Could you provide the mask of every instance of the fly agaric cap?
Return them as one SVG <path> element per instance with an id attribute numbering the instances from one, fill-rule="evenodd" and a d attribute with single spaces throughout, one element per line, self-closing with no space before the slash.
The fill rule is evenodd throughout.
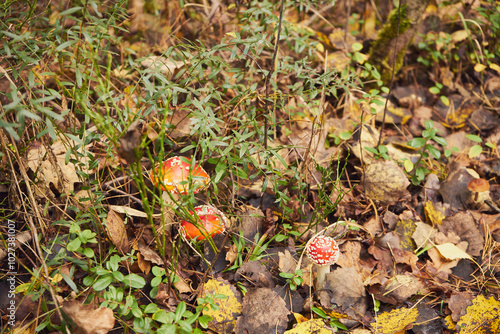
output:
<path id="1" fill-rule="evenodd" d="M 196 215 L 191 211 L 189 212 L 198 220 L 196 225 L 184 220 L 182 223 L 182 234 L 188 239 L 194 239 L 201 240 L 205 239 L 205 235 L 212 235 L 224 233 L 226 225 L 228 225 L 228 221 L 224 214 L 221 211 L 214 207 L 209 205 L 202 205 L 194 208 Z"/>
<path id="2" fill-rule="evenodd" d="M 334 263 L 338 260 L 340 254 L 338 245 L 334 239 L 330 237 L 324 236 L 318 236 L 312 240 L 309 244 L 306 249 L 306 253 L 309 258 L 316 264 L 320 266 L 328 266 Z"/>
<path id="3" fill-rule="evenodd" d="M 210 181 L 210 177 L 202 167 L 195 163 L 193 168 L 191 168 L 191 159 L 184 157 L 173 157 L 168 159 L 155 168 L 153 170 L 150 175 L 153 185 L 159 188 L 163 191 L 169 192 L 173 194 L 187 194 L 189 190 L 190 186 L 192 186 L 193 195 L 202 190 Z"/>
<path id="4" fill-rule="evenodd" d="M 469 182 L 467 188 L 472 192 L 481 192 L 488 191 L 490 187 L 489 183 L 485 180 L 480 178 L 476 179 L 475 179 Z"/>

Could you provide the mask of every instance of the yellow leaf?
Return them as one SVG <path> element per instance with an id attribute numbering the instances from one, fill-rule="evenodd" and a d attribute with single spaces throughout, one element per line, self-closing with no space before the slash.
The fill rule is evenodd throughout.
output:
<path id="1" fill-rule="evenodd" d="M 500 302 L 491 297 L 488 299 L 481 295 L 478 295 L 472 302 L 471 306 L 467 307 L 466 314 L 461 317 L 456 325 L 460 328 L 460 334 L 467 334 L 472 333 L 477 334 L 500 333 Z"/>
<path id="2" fill-rule="evenodd" d="M 467 253 L 463 251 L 452 243 L 447 243 L 440 245 L 436 245 L 435 248 L 439 251 L 442 256 L 448 260 L 464 259 L 468 259 L 472 260 L 472 259 Z"/>
<path id="3" fill-rule="evenodd" d="M 486 70 L 486 66 L 482 64 L 478 63 L 474 66 L 474 70 L 477 72 L 482 72 L 485 68 Z"/>
<path id="4" fill-rule="evenodd" d="M 491 69 L 496 71 L 496 72 L 500 74 L 500 66 L 496 64 L 492 63 L 489 66 Z"/>
<path id="5" fill-rule="evenodd" d="M 436 208 L 432 201 L 427 201 L 424 209 L 427 220 L 431 222 L 434 226 L 437 225 L 441 225 L 442 221 L 447 217 L 444 214 L 444 208 L 438 209 L 440 208 Z"/>
<path id="6" fill-rule="evenodd" d="M 237 37 L 235 33 L 233 32 L 227 32 L 226 35 L 231 37 L 236 38 Z"/>
<path id="7" fill-rule="evenodd" d="M 404 250 L 413 252 L 416 248 L 416 245 L 412 238 L 412 234 L 416 231 L 416 224 L 414 220 L 410 219 L 405 219 L 399 221 L 396 226 L 395 231 L 398 235 L 400 239 L 400 244 L 402 249 Z"/>
<path id="8" fill-rule="evenodd" d="M 316 46 L 316 48 L 319 52 L 324 53 L 325 51 L 324 45 L 321 43 L 317 43 Z"/>
<path id="9" fill-rule="evenodd" d="M 408 171 L 408 173 L 412 171 L 414 167 L 414 165 L 412 161 L 408 159 L 407 158 L 404 162 L 404 167 L 406 171 L 407 173 Z"/>
<path id="10" fill-rule="evenodd" d="M 210 315 L 213 319 L 208 326 L 218 333 L 231 333 L 235 326 L 237 317 L 241 314 L 242 308 L 241 297 L 235 287 L 231 285 L 225 280 L 211 279 L 204 285 L 202 295 L 204 297 L 210 294 L 213 298 L 214 302 L 218 306 L 218 310 L 209 309 L 203 311 L 203 315 Z M 226 299 L 215 298 L 214 295 L 223 295 L 227 297 Z"/>
<path id="11" fill-rule="evenodd" d="M 468 36 L 468 34 L 466 30 L 458 30 L 451 34 L 451 37 L 454 42 L 459 42 L 465 40 Z"/>
<path id="12" fill-rule="evenodd" d="M 444 318 L 444 323 L 445 327 L 451 330 L 454 330 L 456 325 L 453 321 L 451 315 L 449 315 Z"/>
<path id="13" fill-rule="evenodd" d="M 389 334 L 395 333 L 404 330 L 407 326 L 416 321 L 416 320 L 419 315 L 418 310 L 415 308 L 407 309 L 409 308 L 399 308 L 401 309 L 396 309 L 389 312 L 385 312 L 379 315 L 376 319 L 378 321 L 371 323 L 376 333 Z"/>
<path id="14" fill-rule="evenodd" d="M 299 313 L 293 313 L 294 316 L 296 321 L 298 322 L 296 323 L 300 323 L 309 321 L 309 319 L 308 319 L 301 314 Z"/>
<path id="15" fill-rule="evenodd" d="M 330 334 L 332 333 L 330 329 L 327 329 L 322 319 L 313 319 L 297 324 L 294 328 L 283 333 L 288 334 L 307 334 L 311 333 L 324 334 Z"/>

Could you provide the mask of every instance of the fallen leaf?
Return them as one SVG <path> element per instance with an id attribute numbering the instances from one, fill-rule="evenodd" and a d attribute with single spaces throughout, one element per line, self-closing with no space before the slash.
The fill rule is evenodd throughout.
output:
<path id="1" fill-rule="evenodd" d="M 38 180 L 36 189 L 37 193 L 44 196 L 46 192 L 51 192 L 51 184 L 60 194 L 69 194 L 74 191 L 75 183 L 81 182 L 74 163 L 70 162 L 66 163 L 67 146 L 72 147 L 82 146 L 68 139 L 66 144 L 59 140 L 53 143 L 48 149 L 44 146 L 38 143 L 34 144 L 28 152 L 27 156 L 28 166 L 35 174 Z M 88 157 L 84 152 L 79 152 L 79 165 L 78 170 L 87 173 Z"/>
<path id="2" fill-rule="evenodd" d="M 139 128 L 141 124 L 139 121 L 135 121 L 130 125 L 121 138 L 118 149 L 118 153 L 120 157 L 124 159 L 130 164 L 132 164 L 137 161 L 138 157 L 142 157 L 142 153 L 139 148 L 141 141 L 141 132 Z"/>
<path id="3" fill-rule="evenodd" d="M 235 331 L 236 334 L 256 333 L 263 334 L 272 334 L 284 332 L 287 326 L 288 320 L 288 316 L 290 312 L 286 307 L 285 301 L 275 292 L 268 288 L 256 288 L 247 292 L 243 300 L 242 310 L 242 314 L 237 321 Z"/>
<path id="4" fill-rule="evenodd" d="M 411 327 L 409 326 L 415 322 L 419 314 L 417 308 L 402 308 L 393 310 L 389 312 L 385 312 L 378 315 L 375 322 L 371 323 L 376 333 L 390 334 L 399 332 Z"/>
<path id="5" fill-rule="evenodd" d="M 406 189 L 410 184 L 403 170 L 393 160 L 383 161 L 376 161 L 366 167 L 364 178 L 364 187 L 367 195 L 374 200 L 380 201 L 386 203 L 393 203 L 409 195 Z"/>
<path id="6" fill-rule="evenodd" d="M 448 260 L 465 259 L 467 259 L 472 260 L 472 259 L 467 253 L 463 251 L 453 244 L 451 243 L 447 243 L 440 245 L 436 245 L 435 248 L 440 252 L 442 256 Z"/>
<path id="7" fill-rule="evenodd" d="M 275 285 L 272 274 L 267 270 L 265 266 L 258 261 L 249 261 L 244 263 L 238 268 L 236 272 L 235 279 L 238 280 L 239 276 L 243 276 L 249 280 L 255 285 L 261 287 L 265 287 L 274 288 Z"/>
<path id="8" fill-rule="evenodd" d="M 280 272 L 285 273 L 291 273 L 291 274 L 295 273 L 296 268 L 297 264 L 294 258 L 288 249 L 285 249 L 285 252 L 278 252 L 279 260 L 279 268 Z"/>
<path id="9" fill-rule="evenodd" d="M 105 334 L 112 330 L 115 324 L 115 320 L 112 309 L 102 307 L 95 309 L 90 305 L 82 305 L 79 301 L 73 300 L 63 302 L 62 307 L 63 312 L 70 317 L 75 324 L 75 327 L 72 332 L 74 334 Z"/>
<path id="10" fill-rule="evenodd" d="M 436 271 L 442 275 L 438 276 L 443 279 L 447 279 L 448 275 L 451 274 L 451 268 L 454 268 L 458 263 L 460 259 L 452 260 L 446 260 L 436 248 L 432 248 L 427 251 L 427 253 L 432 260 L 432 264 Z M 464 251 L 468 246 L 467 242 L 460 242 L 455 246 Z"/>
<path id="11" fill-rule="evenodd" d="M 479 334 L 500 333 L 500 302 L 493 297 L 487 298 L 479 294 L 472 302 L 471 306 L 467 307 L 466 314 L 460 318 L 457 324 L 457 328 L 460 328 L 460 334 Z"/>
<path id="12" fill-rule="evenodd" d="M 425 223 L 421 222 L 417 222 L 415 231 L 412 235 L 412 237 L 416 244 L 417 248 L 418 249 L 422 249 L 426 247 L 429 243 L 434 241 L 434 238 L 437 232 L 437 230 L 431 226 Z"/>
<path id="13" fill-rule="evenodd" d="M 366 293 L 361 274 L 353 267 L 348 267 L 344 268 L 337 268 L 332 272 L 326 275 L 324 290 L 329 292 L 329 300 L 320 299 L 321 304 L 326 307 L 330 307 L 334 304 L 338 305 L 343 313 L 344 313 L 353 319 L 357 319 L 366 313 L 367 306 Z"/>
<path id="14" fill-rule="evenodd" d="M 311 333 L 320 334 L 330 334 L 333 332 L 327 327 L 322 319 L 311 319 L 304 322 L 298 323 L 293 329 L 283 332 L 286 334 L 307 334 Z"/>
<path id="15" fill-rule="evenodd" d="M 448 302 L 448 307 L 452 313 L 451 312 L 451 317 L 453 322 L 458 322 L 462 314 L 462 313 L 471 302 L 474 296 L 471 292 L 453 292 Z"/>
<path id="16" fill-rule="evenodd" d="M 400 238 L 400 248 L 407 251 L 413 251 L 416 249 L 416 245 L 412 238 L 412 234 L 416 231 L 416 222 L 412 219 L 405 219 L 399 221 L 396 226 L 395 232 L 397 233 Z"/>
<path id="17" fill-rule="evenodd" d="M 424 289 L 424 286 L 420 279 L 411 274 L 407 274 L 403 275 L 397 275 L 391 278 L 388 283 L 385 287 L 385 295 L 389 295 L 394 298 L 399 302 L 403 302 L 415 294 L 422 293 Z"/>
<path id="18" fill-rule="evenodd" d="M 431 201 L 426 201 L 424 209 L 427 220 L 431 222 L 433 226 L 437 225 L 441 225 L 442 222 L 446 217 L 444 213 L 444 209 Z"/>
<path id="19" fill-rule="evenodd" d="M 205 297 L 211 295 L 215 304 L 218 306 L 218 311 L 211 308 L 203 310 L 203 314 L 211 316 L 213 320 L 209 324 L 209 328 L 218 333 L 232 333 L 236 324 L 236 318 L 241 314 L 242 310 L 241 296 L 239 292 L 235 287 L 225 280 L 221 279 L 209 279 L 203 286 L 202 296 Z M 216 295 L 223 295 L 227 297 L 224 299 L 215 298 Z"/>
<path id="20" fill-rule="evenodd" d="M 124 222 L 120 215 L 116 212 L 111 209 L 108 213 L 106 220 L 106 230 L 111 241 L 122 254 L 125 254 L 129 252 L 130 248 L 128 240 L 127 233 Z"/>
<path id="21" fill-rule="evenodd" d="M 165 74 L 171 75 L 178 69 L 190 63 L 188 62 L 178 61 L 161 56 L 150 56 L 141 61 L 141 65 L 144 67 L 153 69 Z"/>
<path id="22" fill-rule="evenodd" d="M 443 220 L 442 224 L 438 228 L 439 231 L 446 235 L 453 233 L 460 237 L 460 241 L 467 241 L 468 243 L 467 253 L 471 256 L 479 256 L 484 246 L 484 240 L 472 216 L 465 212 L 460 212 Z M 435 242 L 439 244 L 444 242 Z"/>

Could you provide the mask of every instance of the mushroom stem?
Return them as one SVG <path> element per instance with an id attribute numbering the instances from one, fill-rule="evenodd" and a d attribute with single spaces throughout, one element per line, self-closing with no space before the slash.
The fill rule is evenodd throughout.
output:
<path id="1" fill-rule="evenodd" d="M 317 265 L 316 285 L 316 289 L 317 291 L 323 289 L 324 287 L 326 276 L 326 274 L 330 273 L 330 264 L 326 265 Z"/>

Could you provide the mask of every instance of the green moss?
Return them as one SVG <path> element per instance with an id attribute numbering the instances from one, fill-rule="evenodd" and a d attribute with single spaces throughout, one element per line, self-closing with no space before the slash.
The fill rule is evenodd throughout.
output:
<path id="1" fill-rule="evenodd" d="M 392 50 L 394 47 L 391 43 L 391 41 L 395 40 L 397 34 L 398 16 L 398 10 L 396 9 L 391 12 L 388 21 L 381 30 L 377 39 L 372 46 L 370 52 L 370 57 L 369 62 L 376 67 L 382 76 L 382 81 L 387 84 L 390 80 L 392 69 L 389 65 L 388 57 L 391 55 Z M 412 23 L 408 16 L 408 6 L 404 3 L 401 7 L 401 15 L 399 33 L 400 36 L 405 33 L 408 29 L 412 27 Z M 406 50 L 406 44 L 398 53 L 396 59 L 396 72 L 401 68 Z"/>

